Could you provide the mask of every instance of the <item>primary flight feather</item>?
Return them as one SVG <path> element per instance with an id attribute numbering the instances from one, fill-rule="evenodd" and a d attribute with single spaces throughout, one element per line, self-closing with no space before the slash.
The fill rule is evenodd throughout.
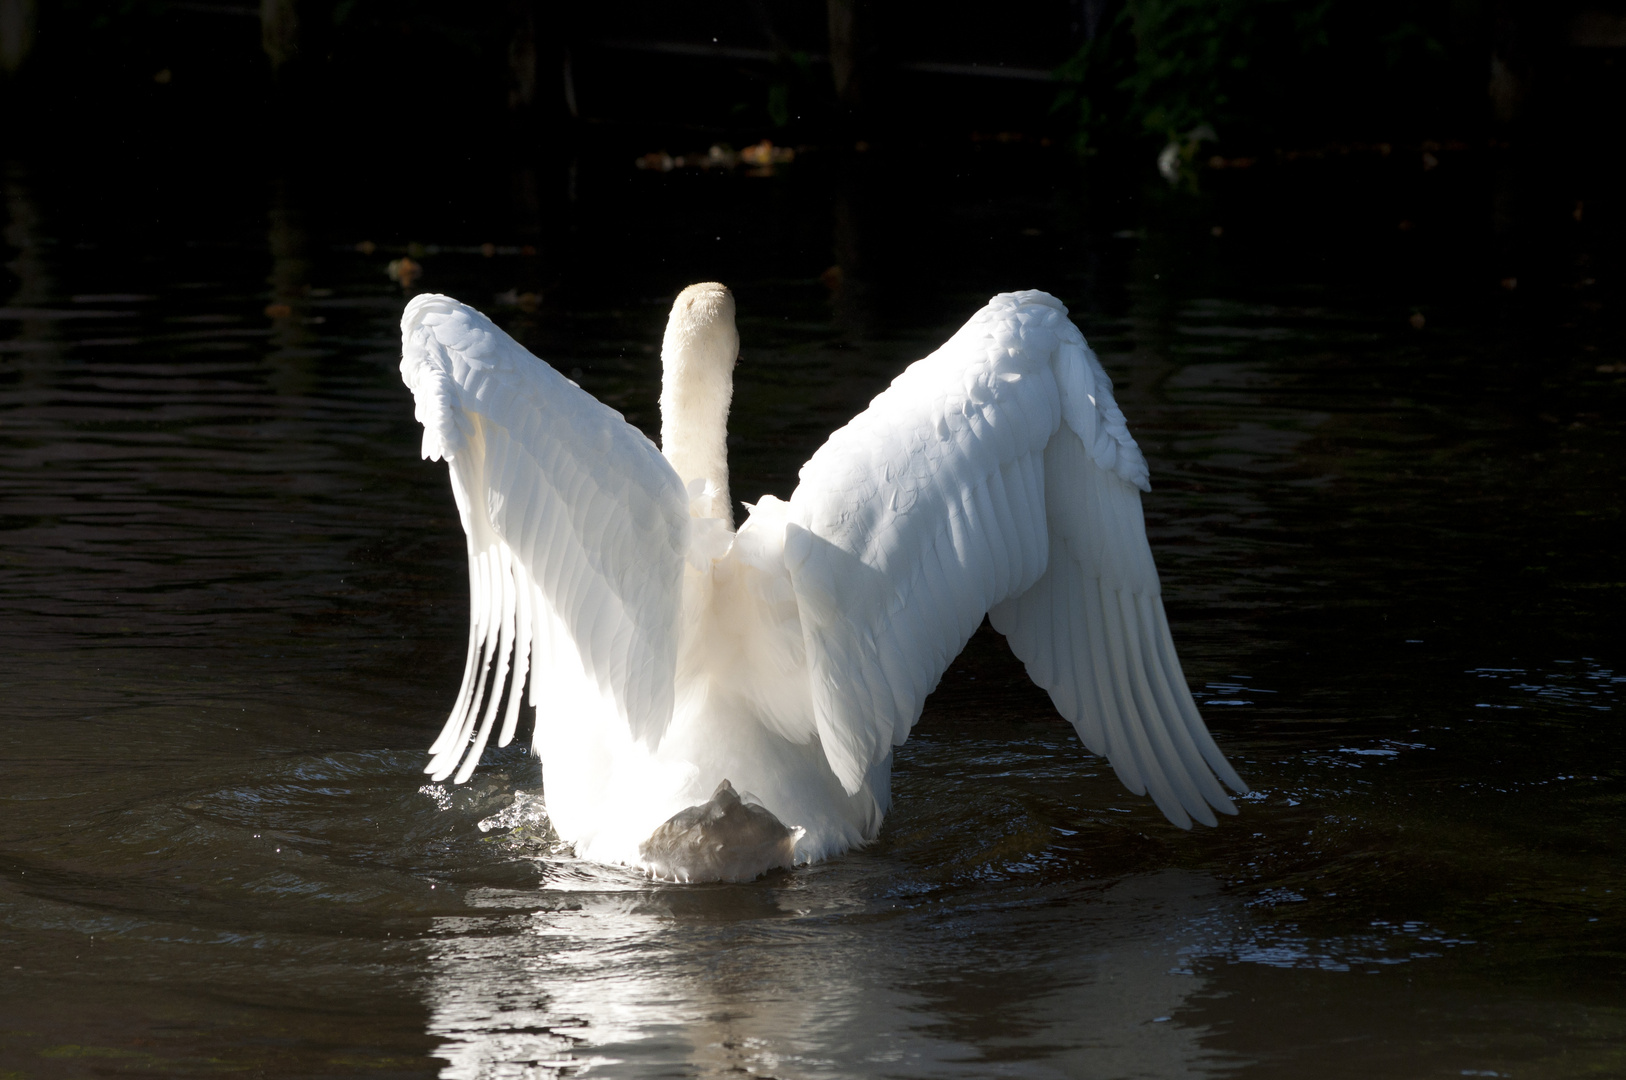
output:
<path id="1" fill-rule="evenodd" d="M 425 458 L 447 460 L 470 555 L 471 629 L 463 685 L 426 769 L 436 779 L 469 777 L 494 731 L 501 746 L 513 739 L 528 686 L 549 819 L 582 858 L 631 864 L 670 880 L 747 879 L 775 865 L 817 860 L 873 839 L 890 804 L 891 749 L 906 740 L 927 696 L 986 614 L 1091 751 L 1106 756 L 1122 782 L 1183 828 L 1236 810 L 1220 784 L 1247 791 L 1208 733 L 1183 678 L 1168 629 L 1140 505 L 1148 468 L 1112 396 L 1111 382 L 1059 301 L 1037 290 L 997 295 L 940 349 L 913 364 L 810 458 L 788 503 L 765 495 L 735 532 L 728 487 L 725 432 L 738 346 L 732 294 L 712 282 L 687 288 L 674 303 L 663 346 L 661 448 L 468 306 L 437 294 L 415 297 L 404 311 L 402 377 L 415 396 Z"/>

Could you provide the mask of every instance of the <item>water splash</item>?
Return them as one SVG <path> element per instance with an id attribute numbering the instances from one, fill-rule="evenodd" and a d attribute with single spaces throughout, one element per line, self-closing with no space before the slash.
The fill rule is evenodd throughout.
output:
<path id="1" fill-rule="evenodd" d="M 477 826 L 483 834 L 506 829 L 501 836 L 492 838 L 511 848 L 526 850 L 537 854 L 554 856 L 572 854 L 573 846 L 561 840 L 552 826 L 543 797 L 538 793 L 516 790 L 511 804 L 504 809 L 479 821 Z"/>

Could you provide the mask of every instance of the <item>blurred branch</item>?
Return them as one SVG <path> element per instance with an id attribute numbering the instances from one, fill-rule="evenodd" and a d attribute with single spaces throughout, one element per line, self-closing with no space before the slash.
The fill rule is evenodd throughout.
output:
<path id="1" fill-rule="evenodd" d="M 33 48 L 36 20 L 36 9 L 35 0 L 0 0 L 0 70 L 9 75 L 15 74 L 26 60 Z"/>

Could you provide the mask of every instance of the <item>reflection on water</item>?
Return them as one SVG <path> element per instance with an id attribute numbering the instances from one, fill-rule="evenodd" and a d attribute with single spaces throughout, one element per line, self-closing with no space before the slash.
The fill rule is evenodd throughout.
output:
<path id="1" fill-rule="evenodd" d="M 1206 1075 L 1224 1058 L 1202 1048 L 1203 1027 L 1169 1023 L 1202 981 L 1178 966 L 1183 943 L 1168 930 L 1212 914 L 1219 890 L 1205 877 L 1168 870 L 1076 895 L 1065 889 L 1037 889 L 1018 904 L 961 911 L 873 896 L 867 883 L 838 868 L 778 887 L 651 892 L 634 882 L 574 881 L 558 892 L 485 890 L 466 898 L 490 913 L 437 920 L 429 995 L 448 1077 L 522 1076 L 571 1066 L 598 1075 L 648 1075 L 651 1061 L 686 1062 L 699 1073 L 810 1076 L 897 1075 L 989 1076 Z"/>
<path id="2" fill-rule="evenodd" d="M 1197 201 L 1087 190 L 1073 173 L 1040 161 L 974 157 L 928 190 L 894 167 L 807 164 L 773 178 L 635 174 L 587 152 L 565 167 L 473 170 L 430 192 L 345 176 L 175 174 L 117 190 L 41 163 L 8 165 L 0 335 L 0 675 L 0 1075 L 711 1076 L 1564 1076 L 1620 1072 L 1623 917 L 1620 526 L 1623 341 L 1603 299 L 1619 296 L 1604 236 L 1550 241 L 1548 292 L 1476 293 L 1478 247 L 1519 230 L 1519 192 L 1499 195 L 1496 225 L 1466 196 L 1396 190 L 1442 210 L 1400 240 L 1336 177 L 1271 179 Z M 470 785 L 437 788 L 417 771 L 462 669 L 467 591 L 463 543 L 442 466 L 424 464 L 395 352 L 403 292 L 384 267 L 412 250 L 425 287 L 471 299 L 645 429 L 653 427 L 664 304 L 680 284 L 715 277 L 735 285 L 745 343 L 730 439 L 738 495 L 786 494 L 822 438 L 997 289 L 1039 285 L 1066 298 L 1109 369 L 1154 471 L 1147 516 L 1185 666 L 1219 740 L 1255 790 L 1219 829 L 1179 833 L 1089 757 L 987 630 L 956 661 L 896 764 L 894 813 L 871 849 L 744 886 L 666 887 L 561 857 L 514 795 L 536 787 L 537 764 L 517 748 L 492 753 Z"/>

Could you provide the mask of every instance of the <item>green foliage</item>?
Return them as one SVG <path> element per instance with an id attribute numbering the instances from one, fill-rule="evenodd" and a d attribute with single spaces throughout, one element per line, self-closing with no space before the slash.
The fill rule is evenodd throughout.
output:
<path id="1" fill-rule="evenodd" d="M 782 129 L 790 125 L 795 116 L 793 100 L 799 104 L 814 96 L 810 91 L 813 80 L 810 56 L 806 53 L 798 51 L 782 54 L 776 65 L 776 71 L 769 84 L 767 100 L 767 114 L 770 122 L 775 128 Z"/>
<path id="2" fill-rule="evenodd" d="M 1054 108 L 1072 118 L 1078 148 L 1088 150 L 1117 141 L 1166 141 L 1207 122 L 1229 142 L 1254 142 L 1288 135 L 1321 137 L 1359 127 L 1418 123 L 1422 114 L 1438 112 L 1448 84 L 1457 74 L 1439 28 L 1451 22 L 1451 0 L 1418 3 L 1384 0 L 1125 0 L 1113 21 L 1056 72 L 1062 86 Z"/>

